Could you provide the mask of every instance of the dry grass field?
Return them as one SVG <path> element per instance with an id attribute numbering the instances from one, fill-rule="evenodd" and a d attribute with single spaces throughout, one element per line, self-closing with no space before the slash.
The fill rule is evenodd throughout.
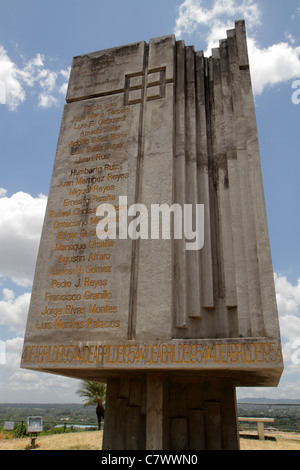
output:
<path id="1" fill-rule="evenodd" d="M 269 451 L 274 450 L 279 451 L 296 450 L 300 451 L 300 440 L 294 440 L 283 437 L 279 437 L 274 441 L 264 441 L 245 439 L 240 439 L 241 446 L 241 450 L 244 451 L 254 450 L 255 451 Z"/>
<path id="2" fill-rule="evenodd" d="M 36 442 L 39 447 L 35 450 L 100 450 L 102 446 L 102 432 L 96 431 L 98 432 L 83 432 L 62 434 L 38 437 Z M 30 438 L 19 439 L 0 440 L 0 450 L 24 450 L 30 443 Z"/>
<path id="3" fill-rule="evenodd" d="M 59 435 L 45 436 L 38 437 L 37 444 L 40 446 L 35 450 L 100 450 L 102 446 L 102 432 L 96 431 L 98 432 L 88 432 L 63 434 Z M 300 440 L 296 440 L 288 439 L 288 435 L 285 437 L 277 437 L 276 441 L 262 441 L 246 439 L 241 439 L 241 451 L 252 450 L 300 450 Z M 24 450 L 30 443 L 30 439 L 28 438 L 22 439 L 0 440 L 0 450 Z"/>

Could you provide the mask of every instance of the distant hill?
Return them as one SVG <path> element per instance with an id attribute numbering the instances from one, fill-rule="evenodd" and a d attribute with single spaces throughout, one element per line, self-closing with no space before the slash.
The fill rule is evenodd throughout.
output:
<path id="1" fill-rule="evenodd" d="M 237 401 L 238 404 L 244 403 L 255 404 L 273 404 L 292 405 L 300 405 L 300 399 L 278 399 L 258 398 L 242 398 Z"/>
<path id="2" fill-rule="evenodd" d="M 51 408 L 64 409 L 62 408 L 82 409 L 84 404 L 78 403 L 0 403 L 0 407 L 6 408 L 10 407 L 15 408 L 38 408 L 42 409 Z M 262 397 L 260 398 L 252 398 L 244 398 L 238 399 L 237 403 L 239 404 L 243 403 L 252 404 L 272 404 L 295 405 L 300 405 L 300 399 L 271 399 Z"/>
<path id="3" fill-rule="evenodd" d="M 77 403 L 71 403 L 66 404 L 56 403 L 43 403 L 45 404 L 37 403 L 0 403 L 0 407 L 9 408 L 38 408 L 42 409 L 49 408 L 55 408 L 59 409 L 66 408 L 79 409 L 83 408 L 83 404 Z"/>
<path id="4" fill-rule="evenodd" d="M 13 421 L 17 424 L 22 422 L 26 422 L 28 416 L 40 416 L 43 418 L 44 430 L 48 431 L 57 425 L 68 424 L 84 426 L 97 425 L 96 414 L 96 406 L 84 407 L 83 404 L 77 403 L 4 403 L 0 405 L 0 428 L 5 421 Z"/>

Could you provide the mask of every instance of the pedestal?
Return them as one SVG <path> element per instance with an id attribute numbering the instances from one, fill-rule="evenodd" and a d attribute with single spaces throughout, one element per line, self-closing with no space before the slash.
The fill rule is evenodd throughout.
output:
<path id="1" fill-rule="evenodd" d="M 145 374 L 109 379 L 108 384 L 103 444 L 103 450 L 239 450 L 239 442 L 236 405 L 235 388 L 230 379 L 205 379 L 184 374 L 174 375 L 167 375 Z"/>

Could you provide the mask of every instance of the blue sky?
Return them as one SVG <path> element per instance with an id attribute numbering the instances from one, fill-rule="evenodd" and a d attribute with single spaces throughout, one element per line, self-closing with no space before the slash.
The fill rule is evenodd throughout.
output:
<path id="1" fill-rule="evenodd" d="M 194 45 L 196 50 L 210 51 L 234 24 L 235 20 L 245 18 L 247 27 L 249 52 L 257 116 L 264 184 L 285 363 L 285 372 L 278 389 L 238 389 L 238 397 L 263 396 L 274 398 L 300 398 L 300 392 L 300 317 L 300 263 L 299 250 L 300 228 L 299 214 L 300 188 L 299 180 L 300 170 L 299 146 L 300 128 L 300 87 L 300 15 L 299 0 L 262 0 L 224 0 L 220 1 L 192 0 L 112 0 L 108 1 L 98 0 L 0 0 L 0 214 L 0 347 L 5 345 L 7 363 L 0 365 L 0 402 L 66 402 L 79 401 L 75 393 L 79 381 L 21 370 L 19 365 L 35 263 L 58 137 L 70 67 L 73 56 L 174 33 L 177 39 L 184 39 L 187 45 Z"/>

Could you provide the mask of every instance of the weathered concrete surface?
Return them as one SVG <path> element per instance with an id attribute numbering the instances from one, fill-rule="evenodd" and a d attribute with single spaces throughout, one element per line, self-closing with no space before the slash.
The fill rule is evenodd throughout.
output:
<path id="1" fill-rule="evenodd" d="M 123 370 L 192 370 L 200 374 L 208 370 L 230 372 L 237 382 L 247 385 L 245 371 L 249 372 L 249 384 L 256 384 L 276 385 L 281 374 L 282 362 L 277 310 L 264 201 L 258 144 L 244 23 L 239 21 L 209 58 L 169 36 L 151 40 L 148 46 L 142 42 L 74 58 L 55 162 L 37 265 L 28 320 L 22 366 L 40 370 L 50 370 L 76 377 L 93 375 L 95 370 L 100 379 Z M 96 234 L 98 205 L 105 203 L 113 205 L 120 215 L 119 196 L 126 196 L 128 207 L 137 202 L 145 205 L 150 212 L 151 204 L 205 204 L 204 248 L 199 251 L 186 251 L 186 240 L 172 240 L 122 239 L 100 241 Z"/>
<path id="2" fill-rule="evenodd" d="M 234 386 L 277 386 L 283 369 L 279 326 L 261 171 L 259 149 L 244 22 L 239 20 L 208 59 L 171 35 L 74 58 L 61 127 L 35 275 L 21 367 L 99 382 L 108 381 L 109 389 L 105 441 L 106 448 L 178 448 L 236 448 Z M 139 223 L 132 213 L 125 226 L 123 212 L 139 202 L 150 213 L 152 204 L 204 205 L 204 247 L 199 251 L 186 251 L 186 239 L 175 237 L 179 226 L 171 224 L 170 239 L 151 239 L 151 220 L 134 239 L 127 236 L 127 228 Z M 105 203 L 108 227 L 115 217 L 109 212 L 112 205 L 116 209 L 117 239 L 99 240 L 96 231 L 100 218 L 96 208 Z M 172 397 L 180 388 L 180 397 L 192 396 L 196 406 L 172 411 Z M 116 419 L 112 408 L 115 404 L 120 416 L 126 418 L 115 440 L 111 434 Z M 221 392 L 215 397 L 212 385 L 204 399 L 200 398 L 206 380 Z M 224 423 L 231 429 L 232 443 L 224 445 Z M 153 401 L 147 391 L 156 390 Z"/>
<path id="3" fill-rule="evenodd" d="M 142 72 L 144 68 L 145 44 L 143 41 L 138 43 L 101 51 L 81 56 L 74 57 L 72 65 L 70 80 L 66 99 L 68 103 L 84 99 L 101 96 L 106 96 L 111 93 L 116 94 L 120 94 L 125 91 L 126 84 L 124 80 L 126 74 L 127 80 L 135 80 L 134 86 L 140 85 L 136 77 L 142 77 Z M 133 96 L 128 99 L 132 100 Z"/>
<path id="4" fill-rule="evenodd" d="M 208 378 L 200 380 L 191 375 L 150 375 L 144 376 L 129 376 L 119 379 L 108 379 L 107 409 L 104 432 L 103 445 L 103 450 L 136 450 L 140 449 L 155 450 L 239 450 L 239 442 L 236 409 L 235 389 L 231 380 L 213 379 Z"/>

